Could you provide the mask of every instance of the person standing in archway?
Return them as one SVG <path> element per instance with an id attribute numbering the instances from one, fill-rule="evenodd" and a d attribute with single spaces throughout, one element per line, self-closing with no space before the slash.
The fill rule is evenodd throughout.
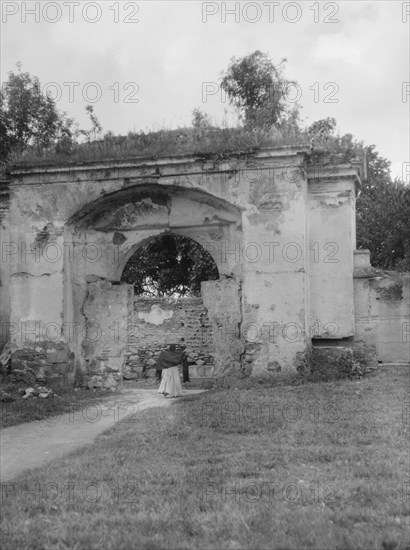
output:
<path id="1" fill-rule="evenodd" d="M 176 351 L 176 344 L 170 344 L 168 351 L 162 351 L 157 360 L 156 366 L 156 370 L 162 370 L 162 377 L 160 386 L 157 392 L 163 394 L 167 397 L 177 397 L 182 395 L 182 387 L 178 368 L 180 365 L 184 366 L 184 357 L 186 359 L 184 351 Z"/>

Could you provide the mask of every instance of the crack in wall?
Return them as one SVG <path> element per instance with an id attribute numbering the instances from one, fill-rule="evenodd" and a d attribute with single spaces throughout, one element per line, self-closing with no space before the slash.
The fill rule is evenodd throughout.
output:
<path id="1" fill-rule="evenodd" d="M 26 272 L 19 272 L 11 274 L 11 278 L 25 278 L 23 277 L 30 278 L 34 278 L 49 277 L 53 274 L 51 273 L 33 274 Z M 53 273 L 57 273 L 57 270 L 56 272 Z"/>

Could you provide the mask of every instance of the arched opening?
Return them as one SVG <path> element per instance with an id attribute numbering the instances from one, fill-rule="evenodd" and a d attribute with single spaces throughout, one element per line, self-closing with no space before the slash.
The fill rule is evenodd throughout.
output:
<path id="1" fill-rule="evenodd" d="M 171 233 L 167 233 L 151 239 L 136 250 L 125 266 L 121 276 L 121 282 L 133 285 L 135 294 L 140 296 L 161 297 L 199 297 L 201 293 L 201 282 L 207 280 L 215 280 L 219 278 L 218 268 L 212 256 L 197 242 L 187 237 Z"/>
<path id="2" fill-rule="evenodd" d="M 73 344 L 76 359 L 90 386 L 114 387 L 122 375 L 140 378 L 155 376 L 155 360 L 160 351 L 171 343 L 184 344 L 189 361 L 191 377 L 213 376 L 213 372 L 222 372 L 227 364 L 232 363 L 221 326 L 237 327 L 241 313 L 240 281 L 242 269 L 234 254 L 224 255 L 225 249 L 242 241 L 242 213 L 240 208 L 206 191 L 177 185 L 162 185 L 148 183 L 128 187 L 104 194 L 87 204 L 69 218 L 66 224 L 64 240 L 73 245 L 65 247 L 64 292 L 66 296 L 64 318 L 67 327 L 75 323 L 86 328 L 85 335 Z M 96 326 L 101 328 L 102 337 L 96 338 L 91 329 Z"/>
<path id="3" fill-rule="evenodd" d="M 123 371 L 124 379 L 153 377 L 155 361 L 162 349 L 173 343 L 180 345 L 186 351 L 191 377 L 211 375 L 214 369 L 213 347 L 214 330 L 201 294 L 201 282 L 219 280 L 219 271 L 214 260 L 201 244 L 191 238 L 175 233 L 168 232 L 150 238 L 139 246 L 129 258 L 123 270 L 120 282 L 134 287 L 134 296 L 132 303 L 130 330 L 128 339 L 127 356 Z"/>

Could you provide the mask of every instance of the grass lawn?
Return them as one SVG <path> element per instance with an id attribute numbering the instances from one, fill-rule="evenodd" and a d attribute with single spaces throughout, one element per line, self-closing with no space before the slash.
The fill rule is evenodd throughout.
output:
<path id="1" fill-rule="evenodd" d="M 42 468 L 28 473 L 2 486 L 2 549 L 9 549 L 185 549 L 340 549 L 399 550 L 410 549 L 410 496 L 409 445 L 410 417 L 409 376 L 405 369 L 394 369 L 359 380 L 216 390 L 177 402 L 169 409 L 152 409 L 140 412 L 137 423 L 121 422 L 98 438 L 96 443 Z"/>

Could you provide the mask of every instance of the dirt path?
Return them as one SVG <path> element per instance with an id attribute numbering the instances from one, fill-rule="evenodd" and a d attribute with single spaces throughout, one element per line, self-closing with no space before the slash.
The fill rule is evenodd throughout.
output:
<path id="1" fill-rule="evenodd" d="M 82 409 L 36 422 L 30 422 L 3 429 L 0 433 L 1 444 L 0 455 L 0 478 L 3 483 L 9 481 L 27 469 L 38 467 L 46 463 L 93 441 L 98 435 L 129 415 L 137 414 L 142 410 L 153 407 L 167 407 L 183 398 L 167 399 L 158 393 L 156 389 L 128 389 L 114 397 L 102 399 L 99 403 L 86 406 Z M 205 390 L 183 390 L 184 396 L 199 393 Z"/>

